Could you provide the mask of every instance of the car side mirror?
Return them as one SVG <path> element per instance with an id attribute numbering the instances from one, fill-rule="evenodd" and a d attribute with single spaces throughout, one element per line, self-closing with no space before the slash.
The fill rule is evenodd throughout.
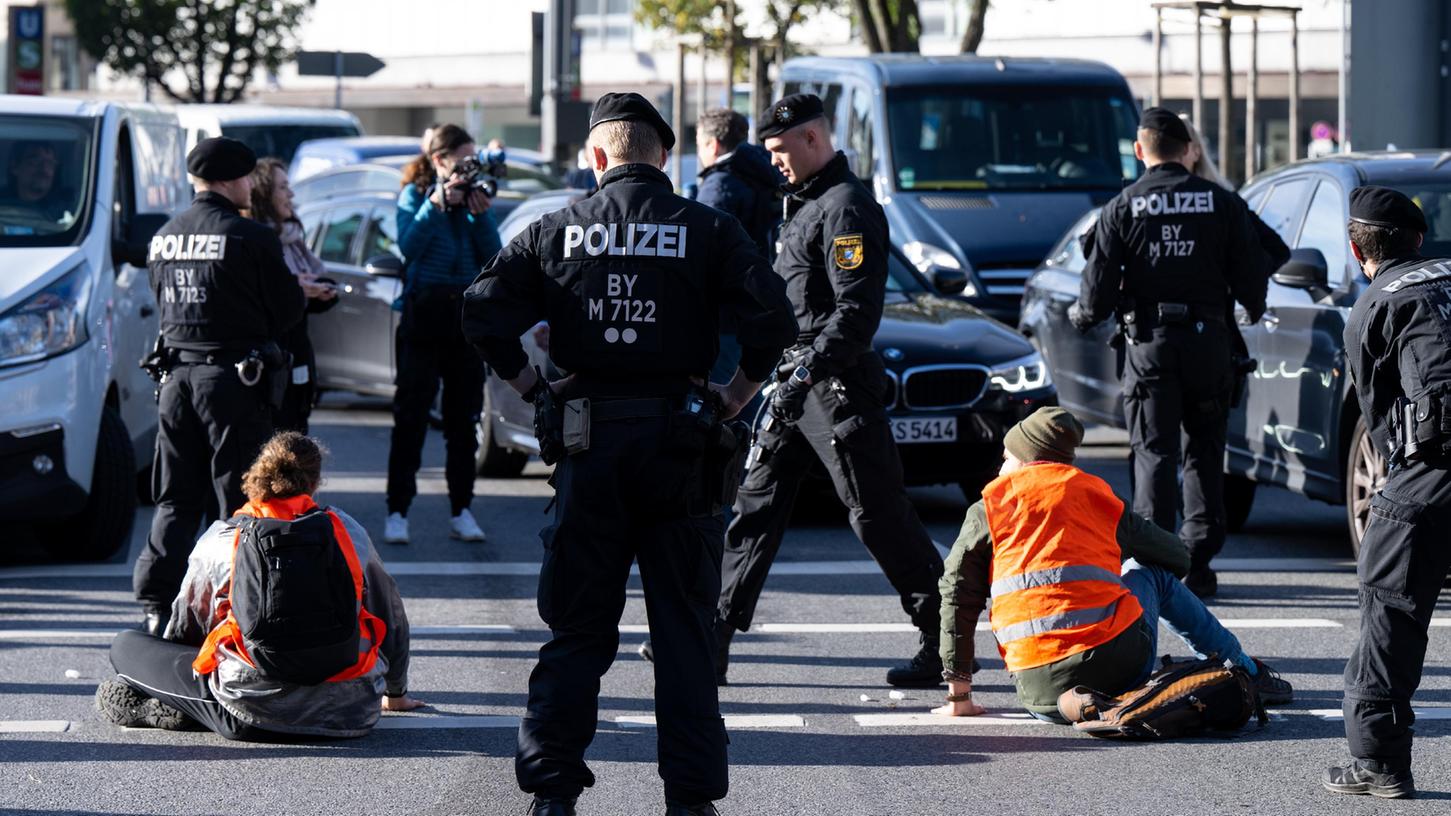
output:
<path id="1" fill-rule="evenodd" d="M 117 266 L 123 263 L 138 267 L 145 267 L 148 261 L 149 247 L 151 240 L 159 230 L 169 219 L 168 215 L 161 213 L 141 213 L 132 216 L 126 228 L 125 235 L 112 239 L 112 254 L 113 264 Z"/>
<path id="2" fill-rule="evenodd" d="M 1320 250 L 1312 248 L 1298 248 L 1291 251 L 1290 259 L 1272 274 L 1272 278 L 1278 285 L 1305 290 L 1318 300 L 1329 293 L 1327 261 Z"/>
<path id="3" fill-rule="evenodd" d="M 402 278 L 403 262 L 396 256 L 390 253 L 384 253 L 368 258 L 364 264 L 364 271 L 370 276 Z"/>
<path id="4" fill-rule="evenodd" d="M 938 268 L 934 269 L 931 278 L 932 285 L 940 294 L 951 296 L 959 295 L 965 290 L 968 283 L 968 277 L 965 271 L 958 269 Z"/>

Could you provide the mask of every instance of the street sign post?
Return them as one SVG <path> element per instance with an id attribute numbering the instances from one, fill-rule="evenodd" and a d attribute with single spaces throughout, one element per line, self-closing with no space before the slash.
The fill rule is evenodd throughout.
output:
<path id="1" fill-rule="evenodd" d="M 9 11 L 9 22 L 10 40 L 8 52 L 9 73 L 9 93 L 37 95 L 45 93 L 44 62 L 44 7 L 40 5 L 30 6 L 10 6 Z"/>
<path id="2" fill-rule="evenodd" d="M 334 106 L 338 108 L 342 108 L 342 77 L 362 78 L 370 76 L 385 67 L 386 63 L 373 55 L 365 52 L 323 51 L 299 51 L 296 56 L 296 61 L 299 75 L 308 76 L 334 76 L 336 80 Z"/>

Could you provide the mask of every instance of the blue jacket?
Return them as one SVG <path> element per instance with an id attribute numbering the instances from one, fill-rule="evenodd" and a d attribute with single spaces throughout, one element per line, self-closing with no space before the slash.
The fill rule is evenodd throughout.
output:
<path id="1" fill-rule="evenodd" d="M 696 200 L 733 216 L 740 222 L 766 258 L 774 258 L 774 234 L 781 219 L 779 188 L 787 181 L 771 164 L 768 152 L 756 145 L 742 142 L 734 151 L 719 158 L 715 163 L 701 171 Z"/>
<path id="2" fill-rule="evenodd" d="M 449 212 L 440 211 L 415 185 L 409 184 L 400 192 L 396 219 L 399 248 L 405 259 L 405 289 L 411 291 L 436 286 L 452 287 L 462 292 L 501 248 L 501 240 L 491 213 L 474 216 L 462 207 Z"/>

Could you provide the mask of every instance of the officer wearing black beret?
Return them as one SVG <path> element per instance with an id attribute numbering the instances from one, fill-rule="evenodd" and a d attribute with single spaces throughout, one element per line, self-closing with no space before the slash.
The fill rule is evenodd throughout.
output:
<path id="1" fill-rule="evenodd" d="M 1259 244 L 1246 206 L 1236 194 L 1191 173 L 1183 163 L 1191 138 L 1184 121 L 1170 110 L 1155 107 L 1142 112 L 1134 150 L 1147 169 L 1140 179 L 1103 207 L 1093 235 L 1077 303 L 1070 307 L 1069 319 L 1083 332 L 1116 314 L 1126 339 L 1122 379 L 1125 413 L 1134 455 L 1134 511 L 1172 533 L 1176 528 L 1191 552 L 1191 569 L 1184 583 L 1201 598 L 1217 592 L 1217 578 L 1209 563 L 1222 547 L 1226 536 L 1223 471 L 1227 421 L 1234 381 L 1231 350 L 1237 328 L 1226 321 L 1235 300 L 1257 321 L 1264 311 L 1270 260 Z M 1188 437 L 1182 452 L 1183 527 L 1179 529 L 1181 433 Z"/>
<path id="2" fill-rule="evenodd" d="M 187 167 L 197 194 L 190 208 L 171 219 L 151 240 L 148 256 L 150 280 L 159 310 L 160 350 L 149 359 L 161 378 L 158 398 L 159 420 L 151 485 L 156 508 L 146 549 L 137 557 L 133 579 L 135 594 L 144 609 L 144 629 L 159 636 L 165 628 L 201 523 L 209 511 L 225 517 L 245 503 L 240 479 L 272 431 L 270 385 L 285 384 L 291 368 L 277 344 L 283 333 L 302 318 L 305 306 L 304 292 L 285 264 L 276 231 L 239 214 L 249 203 L 256 155 L 242 142 L 221 137 L 203 140 L 187 155 Z"/>
<path id="3" fill-rule="evenodd" d="M 848 507 L 854 531 L 880 565 L 921 637 L 920 651 L 907 663 L 889 670 L 886 680 L 895 686 L 940 686 L 938 581 L 944 563 L 905 493 L 901 463 L 885 413 L 886 368 L 871 344 L 882 315 L 887 277 L 888 227 L 882 208 L 834 146 L 821 99 L 802 93 L 780 99 L 760 114 L 757 134 L 787 180 L 786 221 L 781 229 L 775 271 L 783 278 L 796 313 L 799 333 L 777 370 L 766 419 L 758 434 L 728 532 L 719 612 L 722 622 L 717 669 L 724 683 L 728 645 L 733 632 L 748 629 L 801 482 L 814 459 L 826 466 L 840 500 Z"/>
<path id="4" fill-rule="evenodd" d="M 490 262 L 464 296 L 463 331 L 495 373 L 536 405 L 536 430 L 545 462 L 556 463 L 554 522 L 541 533 L 546 545 L 538 596 L 539 612 L 552 633 L 530 678 L 528 709 L 519 731 L 516 773 L 521 789 L 535 795 L 534 816 L 573 815 L 575 798 L 595 780 L 583 757 L 596 731 L 599 680 L 614 660 L 631 562 L 639 563 L 654 647 L 660 772 L 669 816 L 712 816 L 727 791 L 726 735 L 720 715 L 712 659 L 715 649 L 714 618 L 723 532 L 720 510 L 737 483 L 749 430 L 723 424 L 753 397 L 796 332 L 782 284 L 734 217 L 675 195 L 662 167 L 676 137 L 651 103 L 636 93 L 601 96 L 592 112 L 587 151 L 600 184 L 591 197 L 532 223 Z M 550 359 L 569 376 L 551 384 L 530 367 L 518 337 L 531 326 L 546 318 L 551 326 Z M 743 353 L 730 384 L 706 384 L 718 351 L 718 320 L 723 312 L 734 319 Z"/>
<path id="5" fill-rule="evenodd" d="M 1446 530 L 1451 529 L 1451 351 L 1451 260 L 1423 258 L 1418 254 L 1428 225 L 1422 210 L 1405 194 L 1381 186 L 1356 188 L 1350 199 L 1348 232 L 1352 253 L 1371 282 L 1353 306 L 1344 334 L 1347 365 L 1371 440 L 1390 466 L 1386 481 L 1373 499 L 1360 547 L 1358 568 L 1360 616 L 1358 641 L 1345 670 L 1344 720 L 1352 762 L 1327 769 L 1322 781 L 1333 792 L 1399 798 L 1414 796 L 1411 760 L 1413 713 L 1410 701 L 1421 679 L 1430 621 L 1451 564 Z"/>

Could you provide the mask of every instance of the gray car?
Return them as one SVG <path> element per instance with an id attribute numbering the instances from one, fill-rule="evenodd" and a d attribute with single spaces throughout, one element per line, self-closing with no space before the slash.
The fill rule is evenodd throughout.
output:
<path id="1" fill-rule="evenodd" d="M 396 369 L 395 336 L 400 313 L 392 307 L 402 293 L 402 257 L 397 247 L 396 220 L 397 181 L 390 184 L 338 185 L 333 189 L 310 196 L 297 207 L 311 248 L 325 264 L 328 276 L 338 282 L 339 306 L 309 319 L 309 332 L 316 354 L 319 388 L 388 397 L 393 395 Z M 509 388 L 491 376 L 486 382 L 483 414 L 480 419 L 478 464 L 480 475 L 502 477 L 518 475 L 538 448 L 532 432 L 532 409 Z M 533 363 L 547 366 L 547 356 L 536 340 L 543 333 L 531 331 L 522 338 Z"/>

